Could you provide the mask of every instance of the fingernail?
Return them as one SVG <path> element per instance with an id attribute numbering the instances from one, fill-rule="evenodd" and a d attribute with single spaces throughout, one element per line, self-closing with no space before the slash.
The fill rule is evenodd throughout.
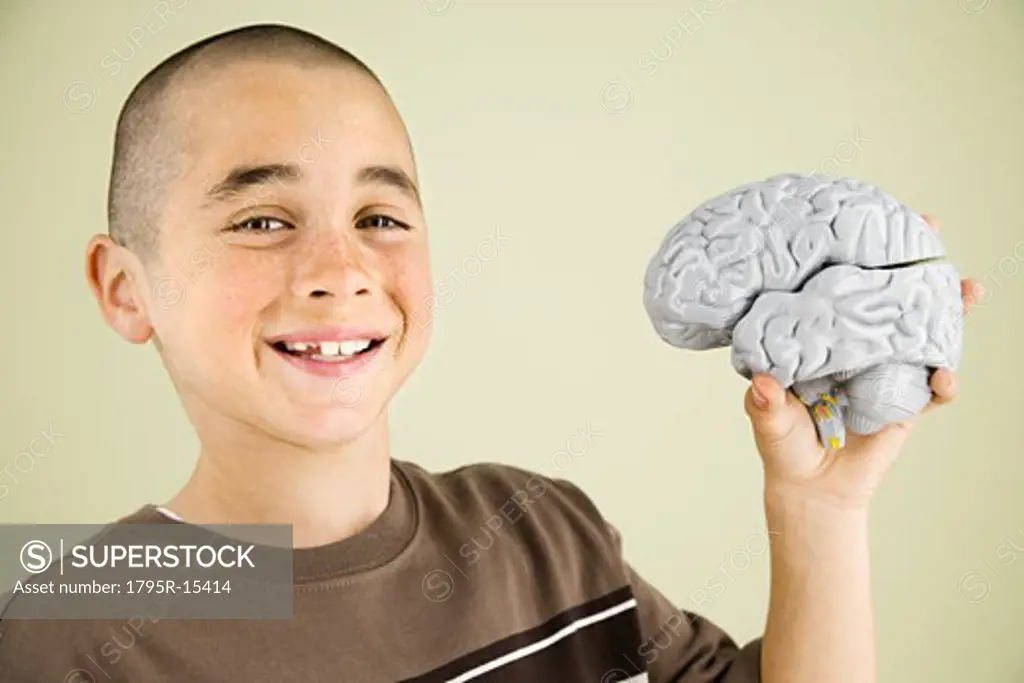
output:
<path id="1" fill-rule="evenodd" d="M 752 384 L 752 394 L 753 400 L 756 406 L 762 409 L 768 408 L 768 400 L 759 389 L 756 384 Z"/>

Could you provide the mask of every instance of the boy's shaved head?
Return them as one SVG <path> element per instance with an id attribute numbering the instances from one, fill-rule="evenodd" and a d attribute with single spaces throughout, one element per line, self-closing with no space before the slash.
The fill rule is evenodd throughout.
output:
<path id="1" fill-rule="evenodd" d="M 146 261 L 155 256 L 158 239 L 158 222 L 166 189 L 180 171 L 185 160 L 182 131 L 168 102 L 176 87 L 196 74 L 242 59 L 282 60 L 303 65 L 333 64 L 358 69 L 380 84 L 380 80 L 367 65 L 345 49 L 314 34 L 292 27 L 275 24 L 260 24 L 235 29 L 212 36 L 189 46 L 171 56 L 152 69 L 134 88 L 123 106 L 117 122 L 108 199 L 109 235 L 113 241 L 132 250 Z"/>

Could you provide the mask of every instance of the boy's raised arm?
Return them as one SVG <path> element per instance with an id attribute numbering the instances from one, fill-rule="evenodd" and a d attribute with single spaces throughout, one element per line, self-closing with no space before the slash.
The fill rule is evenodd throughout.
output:
<path id="1" fill-rule="evenodd" d="M 765 683 L 874 683 L 876 679 L 875 644 L 869 578 L 868 508 L 876 488 L 898 455 L 918 417 L 904 423 L 891 424 L 870 437 L 848 432 L 844 448 L 823 450 L 805 406 L 769 375 L 754 376 L 745 398 L 745 409 L 751 421 L 755 443 L 765 468 L 765 509 L 771 544 L 771 592 L 767 625 L 763 641 L 762 678 Z M 924 413 L 955 397 L 955 375 L 947 370 L 937 370 L 931 377 L 932 401 Z M 965 311 L 972 304 L 976 286 L 969 280 L 963 281 Z"/>
<path id="2" fill-rule="evenodd" d="M 771 591 L 767 625 L 763 641 L 762 679 L 766 683 L 806 683 L 822 681 L 833 683 L 873 683 L 876 679 L 873 619 L 869 580 L 868 514 L 864 509 L 838 509 L 828 504 L 779 491 L 768 491 L 766 497 L 767 520 L 771 532 Z"/>
<path id="3" fill-rule="evenodd" d="M 870 582 L 868 524 L 870 500 L 883 477 L 900 452 L 910 432 L 920 417 L 888 426 L 870 437 L 848 432 L 844 448 L 824 450 L 805 405 L 769 375 L 754 376 L 744 404 L 765 470 L 765 511 L 771 555 L 771 593 L 764 637 L 740 648 L 718 628 L 702 617 L 677 610 L 664 598 L 629 569 L 645 639 L 644 646 L 652 683 L 823 683 L 875 683 L 877 674 Z M 937 369 L 929 380 L 934 398 L 923 414 L 955 398 L 955 373 Z M 965 313 L 982 293 L 976 282 L 967 278 L 961 284 Z"/>

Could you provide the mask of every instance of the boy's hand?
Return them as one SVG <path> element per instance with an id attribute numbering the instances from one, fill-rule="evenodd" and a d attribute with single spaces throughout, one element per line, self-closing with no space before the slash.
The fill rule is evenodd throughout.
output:
<path id="1" fill-rule="evenodd" d="M 906 422 L 891 424 L 872 436 L 863 436 L 847 430 L 845 447 L 838 450 L 825 449 L 821 444 L 808 409 L 792 392 L 785 390 L 771 375 L 755 375 L 745 397 L 745 409 L 751 421 L 756 445 L 764 462 L 766 492 L 786 498 L 800 496 L 843 509 L 865 509 L 878 484 L 896 458 L 919 415 Z M 934 396 L 922 413 L 953 400 L 956 394 L 956 375 L 942 368 L 931 375 L 930 383 Z M 981 295 L 979 285 L 969 278 L 960 282 L 965 314 Z M 932 227 L 938 229 L 934 219 L 924 216 Z"/>

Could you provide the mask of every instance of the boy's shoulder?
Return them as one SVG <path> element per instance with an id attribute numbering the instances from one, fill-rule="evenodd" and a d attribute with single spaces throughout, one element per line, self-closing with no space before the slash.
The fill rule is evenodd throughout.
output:
<path id="1" fill-rule="evenodd" d="M 420 465 L 406 461 L 395 461 L 396 468 L 407 478 L 427 512 L 456 517 L 472 522 L 482 516 L 488 519 L 499 517 L 514 525 L 519 518 L 533 518 L 532 523 L 559 524 L 581 529 L 590 529 L 602 536 L 614 533 L 604 519 L 596 503 L 578 486 L 569 480 L 506 464 L 484 461 L 440 471 L 431 471 Z"/>
<path id="2" fill-rule="evenodd" d="M 588 565 L 620 580 L 622 565 L 620 538 L 615 528 L 606 521 L 595 502 L 579 487 L 568 480 L 509 465 L 492 462 L 481 462 L 443 471 L 430 471 L 417 464 L 395 461 L 396 467 L 410 483 L 420 510 L 420 534 L 432 543 L 468 558 L 482 552 L 515 556 L 508 559 L 530 565 L 557 558 L 564 573 Z M 513 543 L 499 542 L 505 538 L 515 539 Z"/>
<path id="3" fill-rule="evenodd" d="M 396 468 L 416 483 L 430 487 L 440 494 L 474 499 L 481 497 L 487 499 L 521 491 L 529 491 L 538 499 L 552 492 L 562 503 L 574 502 L 586 506 L 593 506 L 587 496 L 574 484 L 568 480 L 508 464 L 490 461 L 481 461 L 445 470 L 431 470 L 422 465 L 410 461 L 394 460 Z"/>

